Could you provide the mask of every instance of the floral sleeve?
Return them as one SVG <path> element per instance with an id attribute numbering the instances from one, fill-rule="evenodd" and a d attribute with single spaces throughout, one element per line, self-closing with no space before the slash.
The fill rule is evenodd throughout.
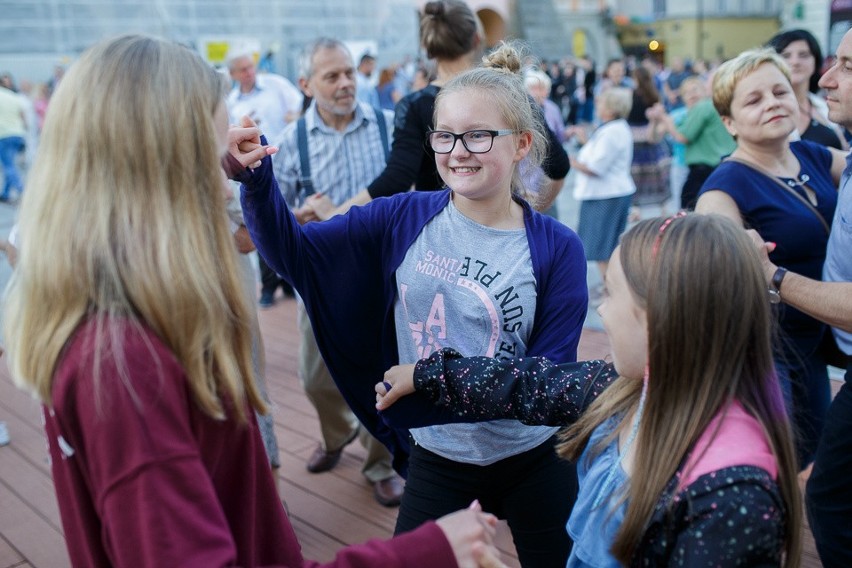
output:
<path id="1" fill-rule="evenodd" d="M 565 425 L 573 423 L 597 396 L 618 377 L 612 364 L 597 360 L 557 365 L 545 358 L 533 357 L 504 360 L 481 356 L 465 358 L 452 349 L 442 349 L 416 364 L 414 377 L 415 387 L 438 405 L 446 407 L 466 419 L 484 420 L 502 418 L 512 418 L 527 424 L 544 425 Z"/>

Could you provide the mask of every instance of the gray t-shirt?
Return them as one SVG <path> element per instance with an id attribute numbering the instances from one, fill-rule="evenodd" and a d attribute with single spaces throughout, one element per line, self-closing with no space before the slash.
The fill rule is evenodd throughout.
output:
<path id="1" fill-rule="evenodd" d="M 533 328 L 537 291 L 525 229 L 503 230 L 483 226 L 461 214 L 452 202 L 425 226 L 409 250 L 396 272 L 398 293 L 395 309 L 396 329 L 400 363 L 413 363 L 444 347 L 451 347 L 466 356 L 486 356 L 507 359 L 525 356 L 527 343 Z M 428 450 L 455 461 L 480 465 L 487 465 L 534 448 L 549 438 L 557 428 L 526 426 L 515 420 L 498 420 L 471 424 L 453 424 L 412 429 L 411 433 L 417 443 Z"/>

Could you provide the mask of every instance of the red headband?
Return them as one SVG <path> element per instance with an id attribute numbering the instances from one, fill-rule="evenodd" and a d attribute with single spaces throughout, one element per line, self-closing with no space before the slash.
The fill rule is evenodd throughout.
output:
<path id="1" fill-rule="evenodd" d="M 656 258 L 657 254 L 663 234 L 672 222 L 677 218 L 685 217 L 688 214 L 684 211 L 679 211 L 679 212 L 663 221 L 660 227 L 657 235 L 654 242 L 652 252 L 652 258 Z"/>

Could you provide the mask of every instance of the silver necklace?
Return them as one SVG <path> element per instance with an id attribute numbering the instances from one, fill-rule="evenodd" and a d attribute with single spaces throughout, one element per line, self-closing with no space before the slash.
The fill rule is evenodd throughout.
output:
<path id="1" fill-rule="evenodd" d="M 787 185 L 791 187 L 791 188 L 800 187 L 804 186 L 809 180 L 810 178 L 808 174 L 801 174 L 798 180 L 794 178 L 789 178 L 785 179 Z"/>
<path id="2" fill-rule="evenodd" d="M 804 173 L 799 176 L 799 179 L 791 178 L 785 178 L 784 180 L 789 187 L 795 190 L 796 187 L 800 187 L 808 200 L 815 208 L 818 203 L 817 197 L 815 191 L 810 188 L 806 185 L 810 178 L 808 174 Z"/>

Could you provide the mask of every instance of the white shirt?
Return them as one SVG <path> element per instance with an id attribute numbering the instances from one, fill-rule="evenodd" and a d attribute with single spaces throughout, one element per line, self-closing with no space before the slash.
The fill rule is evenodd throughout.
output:
<path id="1" fill-rule="evenodd" d="M 239 84 L 232 89 L 226 100 L 231 124 L 238 124 L 241 117 L 246 115 L 252 118 L 258 125 L 270 144 L 279 139 L 287 123 L 286 116 L 291 112 L 295 117 L 301 112 L 303 96 L 297 87 L 285 78 L 274 74 L 265 73 L 257 75 L 254 88 L 248 93 L 241 93 Z"/>
<path id="2" fill-rule="evenodd" d="M 636 187 L 631 174 L 631 168 L 633 156 L 633 140 L 630 128 L 624 119 L 616 119 L 603 124 L 594 131 L 577 156 L 577 160 L 597 175 L 592 176 L 578 171 L 573 195 L 576 200 L 594 200 L 625 196 L 635 193 Z"/>

